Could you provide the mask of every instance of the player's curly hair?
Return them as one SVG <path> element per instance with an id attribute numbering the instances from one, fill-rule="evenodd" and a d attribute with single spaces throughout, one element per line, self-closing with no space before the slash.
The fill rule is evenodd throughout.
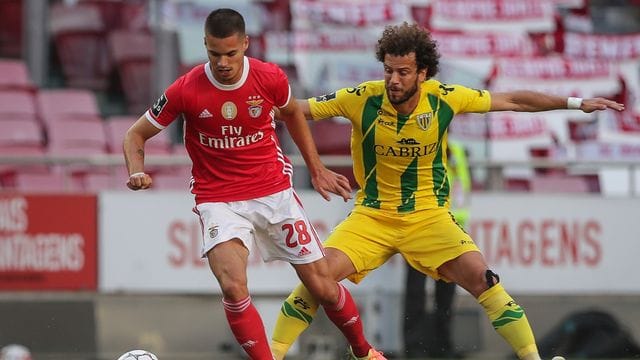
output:
<path id="1" fill-rule="evenodd" d="M 403 56 L 415 51 L 417 66 L 419 70 L 427 68 L 427 80 L 437 74 L 439 70 L 439 61 L 440 55 L 437 49 L 437 42 L 431 38 L 430 32 L 426 29 L 416 24 L 410 24 L 405 21 L 402 25 L 386 26 L 376 47 L 376 57 L 380 62 L 384 62 L 384 58 L 386 54 L 397 56 Z"/>

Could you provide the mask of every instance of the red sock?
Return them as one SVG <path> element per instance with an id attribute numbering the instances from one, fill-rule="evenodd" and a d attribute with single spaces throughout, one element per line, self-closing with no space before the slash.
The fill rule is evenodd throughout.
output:
<path id="1" fill-rule="evenodd" d="M 359 312 L 355 303 L 349 291 L 340 284 L 338 284 L 339 288 L 339 301 L 333 309 L 324 307 L 325 312 L 328 317 L 340 330 L 344 335 L 349 343 L 355 356 L 360 357 L 366 356 L 371 346 L 365 338 L 362 324 Z"/>
<path id="2" fill-rule="evenodd" d="M 251 359 L 262 360 L 272 360 L 273 356 L 271 352 L 262 320 L 258 312 L 251 302 L 251 297 L 247 298 L 236 303 L 227 302 L 223 298 L 223 304 L 226 316 L 230 327 L 237 341 Z"/>

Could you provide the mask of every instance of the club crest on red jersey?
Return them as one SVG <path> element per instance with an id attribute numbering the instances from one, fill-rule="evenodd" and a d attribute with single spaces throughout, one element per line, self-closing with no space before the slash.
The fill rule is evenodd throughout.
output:
<path id="1" fill-rule="evenodd" d="M 257 118 L 261 115 L 263 106 L 262 108 L 261 104 L 262 104 L 264 100 L 260 98 L 259 94 L 258 96 L 252 96 L 245 102 L 250 106 L 248 107 L 249 115 L 253 118 Z"/>
<path id="2" fill-rule="evenodd" d="M 218 234 L 218 225 L 214 225 L 210 227 L 209 226 L 208 230 L 210 238 L 215 238 Z"/>
<path id="3" fill-rule="evenodd" d="M 222 105 L 221 110 L 222 117 L 228 120 L 234 120 L 237 115 L 237 109 L 236 105 L 232 102 L 231 101 L 227 101 Z"/>

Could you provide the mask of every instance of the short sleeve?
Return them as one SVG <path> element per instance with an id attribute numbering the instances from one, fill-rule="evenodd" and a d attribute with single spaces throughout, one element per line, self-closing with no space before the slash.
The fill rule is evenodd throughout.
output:
<path id="1" fill-rule="evenodd" d="M 280 67 L 277 67 L 274 84 L 275 84 L 274 95 L 274 105 L 280 108 L 287 106 L 291 97 L 291 90 L 287 75 L 284 72 Z"/>
<path id="2" fill-rule="evenodd" d="M 308 100 L 312 117 L 316 120 L 340 116 L 342 117 L 351 118 L 349 110 L 357 108 L 356 105 L 362 101 L 362 95 L 367 85 L 362 84 L 357 87 L 347 88 L 343 88 L 331 93 L 309 98 Z"/>
<path id="3" fill-rule="evenodd" d="M 155 126 L 160 129 L 164 129 L 182 113 L 184 76 L 182 76 L 167 88 L 164 92 L 145 113 L 146 118 Z"/>
<path id="4" fill-rule="evenodd" d="M 490 111 L 491 101 L 490 91 L 474 89 L 460 85 L 452 85 L 440 84 L 440 92 L 441 96 L 453 109 L 455 113 L 484 113 Z"/>

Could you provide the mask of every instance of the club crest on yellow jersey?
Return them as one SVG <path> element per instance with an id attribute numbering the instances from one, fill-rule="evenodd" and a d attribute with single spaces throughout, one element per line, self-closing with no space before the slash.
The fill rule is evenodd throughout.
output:
<path id="1" fill-rule="evenodd" d="M 434 113 L 430 112 L 429 113 L 425 113 L 419 114 L 416 116 L 416 121 L 419 126 L 422 130 L 427 130 L 430 126 L 433 115 L 433 114 Z"/>

